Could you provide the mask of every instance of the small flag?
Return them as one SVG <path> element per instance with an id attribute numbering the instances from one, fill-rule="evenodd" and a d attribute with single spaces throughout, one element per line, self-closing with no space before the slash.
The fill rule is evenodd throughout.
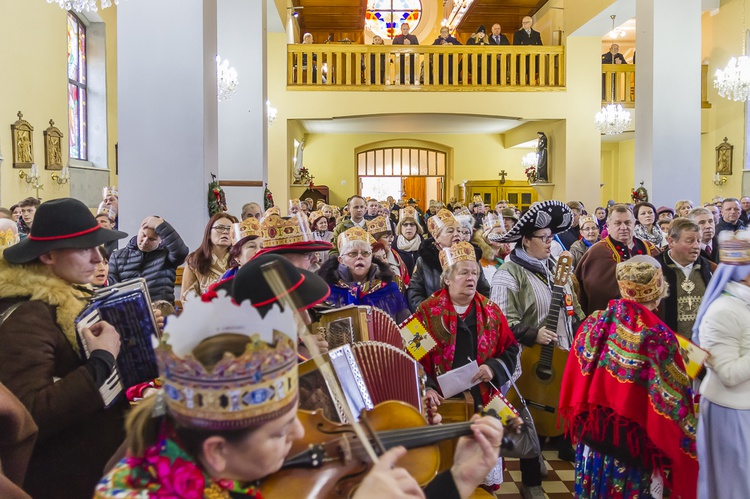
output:
<path id="1" fill-rule="evenodd" d="M 686 338 L 676 334 L 680 349 L 685 364 L 686 372 L 691 379 L 695 379 L 709 355 L 709 352 L 701 348 Z"/>
<path id="2" fill-rule="evenodd" d="M 501 393 L 497 393 L 484 408 L 484 411 L 494 410 L 498 415 L 502 421 L 503 425 L 507 425 L 513 419 L 519 417 L 519 413 L 515 409 Z"/>
<path id="3" fill-rule="evenodd" d="M 401 324 L 400 332 L 407 350 L 416 360 L 420 360 L 425 355 L 436 346 L 436 342 L 427 331 L 422 323 L 415 317 L 411 315 L 405 322 Z"/>

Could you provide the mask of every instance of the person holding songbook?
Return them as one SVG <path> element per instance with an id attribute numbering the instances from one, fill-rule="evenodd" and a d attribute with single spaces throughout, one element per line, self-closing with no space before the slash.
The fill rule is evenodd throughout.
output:
<path id="1" fill-rule="evenodd" d="M 70 198 L 61 198 L 42 203 L 36 212 L 34 224 L 28 237 L 3 251 L 0 266 L 0 380 L 28 409 L 40 431 L 24 480 L 24 489 L 31 497 L 73 499 L 91 496 L 105 464 L 124 440 L 123 421 L 129 403 L 122 394 L 105 409 L 105 399 L 113 389 L 109 384 L 120 349 L 119 333 L 107 322 L 98 322 L 81 332 L 90 350 L 88 359 L 80 347 L 74 321 L 86 305 L 91 292 L 86 287 L 91 281 L 102 258 L 97 246 L 126 237 L 125 233 L 100 227 L 91 211 L 80 201 Z"/>
<path id="2" fill-rule="evenodd" d="M 560 415 L 576 444 L 575 497 L 583 499 L 606 498 L 659 498 L 665 488 L 671 490 L 671 498 L 696 499 L 698 468 L 696 456 L 696 427 L 697 423 L 690 380 L 676 335 L 653 312 L 667 292 L 668 287 L 659 263 L 651 256 L 639 255 L 616 265 L 616 276 L 622 299 L 611 300 L 605 310 L 596 312 L 587 318 L 578 331 L 565 369 L 560 398 Z M 731 494 L 724 496 L 700 495 L 701 498 L 718 497 L 739 497 Z"/>

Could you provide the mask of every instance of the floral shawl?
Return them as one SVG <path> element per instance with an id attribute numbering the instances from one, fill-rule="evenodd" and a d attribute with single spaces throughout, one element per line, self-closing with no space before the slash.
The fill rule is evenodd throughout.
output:
<path id="1" fill-rule="evenodd" d="M 232 480 L 213 480 L 206 474 L 188 453 L 181 448 L 175 440 L 163 434 L 158 443 L 146 450 L 143 457 L 126 457 L 121 461 L 100 481 L 95 490 L 94 499 L 149 499 L 153 498 L 170 499 L 216 499 L 245 498 L 262 499 L 260 492 L 256 489 Z"/>
<path id="2" fill-rule="evenodd" d="M 694 411 L 691 386 L 675 334 L 649 310 L 632 300 L 611 300 L 606 310 L 596 312 L 585 320 L 579 330 L 569 357 L 563 379 L 560 400 L 560 414 L 575 439 L 582 439 L 595 448 L 597 443 L 612 444 L 643 463 L 647 468 L 662 472 L 671 470 L 665 477 L 666 484 L 672 486 L 672 498 L 692 499 L 696 497 L 698 467 L 695 436 L 697 419 Z"/>
<path id="3" fill-rule="evenodd" d="M 441 289 L 420 304 L 414 315 L 425 327 L 438 344 L 420 360 L 428 376 L 434 378 L 451 370 L 454 359 L 458 326 L 458 315 L 451 300 L 447 289 Z M 491 358 L 498 357 L 508 347 L 516 343 L 515 339 L 499 306 L 476 292 L 472 304 L 476 311 L 477 337 L 477 363 L 481 365 Z M 491 395 L 489 383 L 480 383 L 480 389 L 484 404 L 488 403 Z"/>

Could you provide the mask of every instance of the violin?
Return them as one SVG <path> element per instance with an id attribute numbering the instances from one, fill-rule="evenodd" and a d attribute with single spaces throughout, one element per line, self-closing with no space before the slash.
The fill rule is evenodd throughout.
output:
<path id="1" fill-rule="evenodd" d="M 292 444 L 289 456 L 280 471 L 261 481 L 260 489 L 265 499 L 278 499 L 292 497 L 299 499 L 325 498 L 330 499 L 341 499 L 350 497 L 373 465 L 350 425 L 331 422 L 322 416 L 322 411 L 299 411 L 298 416 L 305 430 L 305 436 Z M 399 401 L 389 401 L 379 404 L 365 415 L 367 424 L 373 433 L 372 438 L 386 450 L 398 446 L 404 446 L 409 451 L 396 463 L 411 474 L 422 488 L 437 475 L 440 463 L 439 442 L 472 434 L 471 422 L 429 426 L 424 417 L 415 407 Z M 502 446 L 512 447 L 512 440 L 505 437 Z"/>

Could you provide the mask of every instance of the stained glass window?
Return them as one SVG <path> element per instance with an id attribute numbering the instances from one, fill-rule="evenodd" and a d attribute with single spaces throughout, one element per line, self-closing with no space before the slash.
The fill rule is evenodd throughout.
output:
<path id="1" fill-rule="evenodd" d="M 86 107 L 87 94 L 86 79 L 86 27 L 73 13 L 69 12 L 67 22 L 68 60 L 68 104 L 69 126 L 69 153 L 71 158 L 82 160 L 87 160 L 87 135 L 86 124 L 87 120 Z"/>
<path id="2" fill-rule="evenodd" d="M 367 6 L 365 24 L 373 33 L 384 38 L 393 38 L 401 33 L 401 25 L 407 21 L 412 32 L 415 29 L 421 19 L 422 8 L 420 0 L 367 0 Z"/>

